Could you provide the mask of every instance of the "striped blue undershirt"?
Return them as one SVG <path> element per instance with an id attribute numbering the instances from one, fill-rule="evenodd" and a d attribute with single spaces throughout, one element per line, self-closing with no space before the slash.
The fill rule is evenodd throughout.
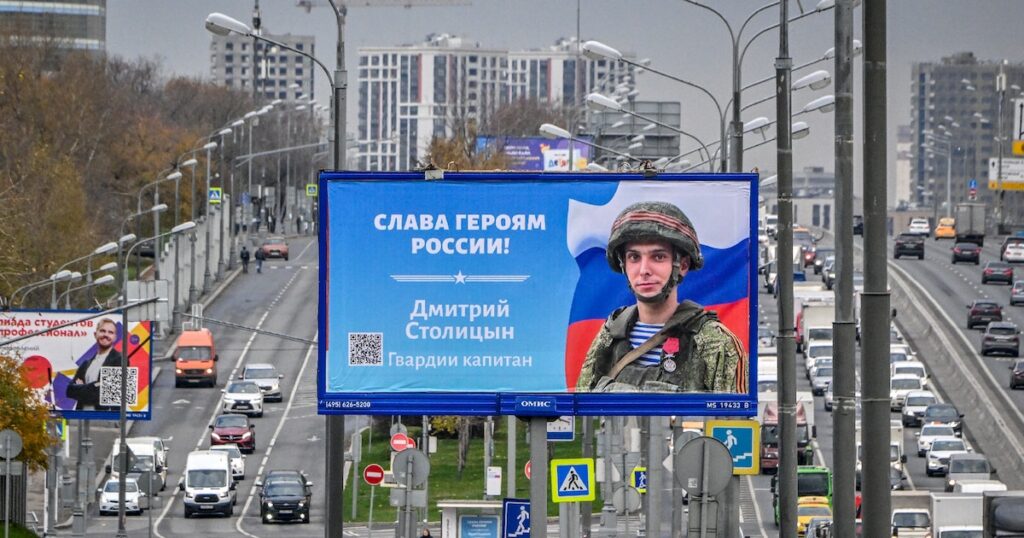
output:
<path id="1" fill-rule="evenodd" d="M 630 341 L 633 348 L 638 348 L 652 336 L 665 326 L 662 324 L 649 324 L 637 322 L 630 334 Z M 661 361 L 662 346 L 658 345 L 637 359 L 634 363 L 644 366 L 658 366 Z"/>

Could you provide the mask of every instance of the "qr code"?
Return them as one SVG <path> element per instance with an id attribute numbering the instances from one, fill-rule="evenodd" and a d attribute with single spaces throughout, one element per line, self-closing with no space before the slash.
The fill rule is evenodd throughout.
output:
<path id="1" fill-rule="evenodd" d="M 348 360 L 349 366 L 379 366 L 383 365 L 383 333 L 349 333 L 349 351 Z"/>
<path id="2" fill-rule="evenodd" d="M 120 406 L 121 367 L 102 367 L 100 373 L 100 398 L 99 405 L 106 407 Z M 127 396 L 127 406 L 133 406 L 137 404 L 138 384 L 138 367 L 128 367 L 127 372 L 126 388 Z"/>

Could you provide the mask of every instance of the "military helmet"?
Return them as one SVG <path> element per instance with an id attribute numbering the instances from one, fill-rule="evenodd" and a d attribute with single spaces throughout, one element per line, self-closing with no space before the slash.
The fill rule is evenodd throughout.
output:
<path id="1" fill-rule="evenodd" d="M 677 206 L 666 202 L 650 201 L 632 204 L 621 212 L 613 223 L 606 253 L 607 262 L 614 272 L 623 272 L 620 250 L 628 242 L 658 240 L 668 241 L 680 253 L 690 256 L 690 270 L 700 269 L 704 263 L 695 229 L 687 216 Z"/>

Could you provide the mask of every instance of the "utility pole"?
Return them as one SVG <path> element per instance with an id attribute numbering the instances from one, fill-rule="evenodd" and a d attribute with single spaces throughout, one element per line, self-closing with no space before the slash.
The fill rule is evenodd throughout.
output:
<path id="1" fill-rule="evenodd" d="M 252 18 L 253 25 L 252 54 L 252 97 L 254 106 L 258 101 L 258 71 L 257 50 L 258 38 L 255 36 L 260 35 L 261 23 L 261 14 L 259 6 L 259 0 L 254 0 L 253 20 Z"/>
<path id="2" fill-rule="evenodd" d="M 997 132 L 996 137 L 998 148 L 997 171 L 997 194 L 998 234 L 1009 233 L 1005 228 L 1005 215 L 1004 200 L 1005 192 L 1003 189 L 1003 156 L 1004 152 L 1003 105 L 1007 83 L 1006 75 L 1004 71 L 1005 59 L 1000 64 L 999 72 L 996 78 L 997 104 Z"/>
<path id="3" fill-rule="evenodd" d="M 862 474 L 864 536 L 890 536 L 891 494 L 889 479 L 890 408 L 889 401 L 889 350 L 890 298 L 887 282 L 886 210 L 887 205 L 886 126 L 887 103 L 886 98 L 886 0 L 866 0 L 863 7 L 864 63 L 864 144 L 863 161 L 865 290 L 862 296 L 862 350 L 861 372 L 864 414 L 862 435 L 864 451 Z"/>
<path id="4" fill-rule="evenodd" d="M 797 497 L 796 388 L 793 288 L 793 272 L 789 265 L 793 249 L 793 193 L 792 176 L 791 77 L 792 61 L 789 56 L 788 33 L 788 1 L 781 1 L 780 8 L 779 56 L 776 60 L 776 118 L 778 197 L 779 210 L 778 237 L 779 266 L 778 279 L 780 286 L 778 297 L 779 307 L 778 365 L 780 388 L 778 395 L 780 442 L 777 486 L 780 520 L 780 538 L 795 538 L 797 522 L 796 511 Z M 742 148 L 731 148 L 737 155 Z M 738 91 L 733 98 L 738 100 Z"/>
<path id="5" fill-rule="evenodd" d="M 855 325 L 852 278 L 854 269 L 853 228 L 853 67 L 852 63 L 853 15 L 853 0 L 838 0 L 835 9 L 835 58 L 834 77 L 836 108 L 835 115 L 836 227 L 835 233 L 837 270 L 836 295 L 836 318 L 833 324 L 835 339 L 834 393 L 835 397 L 833 444 L 834 501 L 834 527 L 836 538 L 854 538 L 855 526 L 855 412 L 856 408 Z"/>

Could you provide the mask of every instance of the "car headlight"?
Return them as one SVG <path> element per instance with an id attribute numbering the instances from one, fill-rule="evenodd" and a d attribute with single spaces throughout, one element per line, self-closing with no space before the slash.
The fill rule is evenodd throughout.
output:
<path id="1" fill-rule="evenodd" d="M 213 373 L 213 369 L 211 368 L 207 368 L 205 371 L 206 374 L 211 374 Z"/>
<path id="2" fill-rule="evenodd" d="M 246 439 L 251 438 L 252 434 L 251 432 L 246 432 L 242 435 L 242 439 Z"/>
<path id="3" fill-rule="evenodd" d="M 182 374 L 183 372 L 183 370 L 179 368 L 176 368 L 175 371 L 176 374 Z"/>
<path id="4" fill-rule="evenodd" d="M 220 435 L 215 432 L 211 432 L 211 438 L 218 441 L 221 439 Z"/>
<path id="5" fill-rule="evenodd" d="M 221 492 L 218 494 L 219 498 L 224 499 L 229 497 L 229 493 L 227 492 Z"/>
<path id="6" fill-rule="evenodd" d="M 304 500 L 300 500 L 298 504 L 298 507 L 301 508 L 305 506 L 305 502 Z"/>
<path id="7" fill-rule="evenodd" d="M 273 508 L 274 506 L 273 502 L 268 500 L 268 501 L 265 502 L 266 507 L 269 508 Z"/>
<path id="8" fill-rule="evenodd" d="M 189 491 L 187 489 L 185 492 L 185 497 L 186 499 L 190 499 L 194 498 L 193 494 Z"/>
<path id="9" fill-rule="evenodd" d="M 956 482 L 956 480 L 949 480 L 947 483 L 948 487 L 952 488 L 955 486 Z"/>

